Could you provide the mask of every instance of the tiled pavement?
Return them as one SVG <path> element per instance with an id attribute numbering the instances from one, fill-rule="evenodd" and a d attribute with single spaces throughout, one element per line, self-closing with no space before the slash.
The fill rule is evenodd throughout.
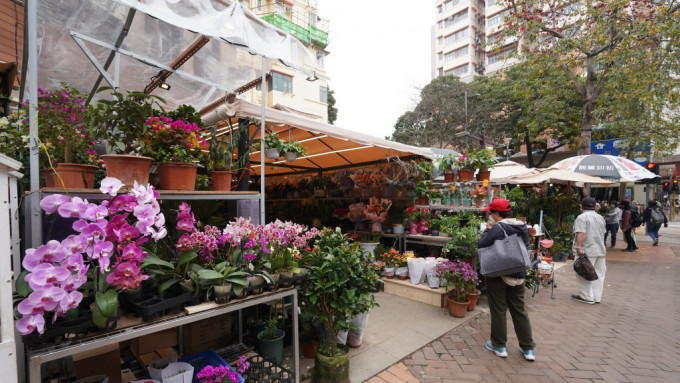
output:
<path id="1" fill-rule="evenodd" d="M 469 321 L 416 351 L 401 361 L 369 379 L 368 383 L 404 382 L 450 383 L 461 382 L 680 382 L 680 250 L 678 244 L 662 244 L 655 248 L 645 239 L 638 235 L 640 250 L 627 254 L 618 249 L 608 250 L 608 267 L 602 304 L 587 305 L 569 299 L 576 290 L 576 282 L 570 263 L 556 274 L 555 299 L 551 299 L 549 290 L 542 290 L 534 297 L 527 296 L 526 303 L 532 323 L 534 339 L 537 345 L 535 362 L 524 361 L 508 314 L 508 357 L 503 359 L 486 350 L 483 343 L 489 338 L 490 318 L 484 307 Z M 486 301 L 482 295 L 482 307 Z"/>

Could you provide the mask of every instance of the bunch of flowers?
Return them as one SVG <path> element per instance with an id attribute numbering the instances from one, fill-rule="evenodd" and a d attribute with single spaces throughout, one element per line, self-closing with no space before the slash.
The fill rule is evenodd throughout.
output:
<path id="1" fill-rule="evenodd" d="M 392 205 L 392 201 L 388 199 L 381 199 L 374 197 L 370 197 L 369 203 L 366 207 L 365 216 L 368 220 L 375 222 L 383 222 L 386 218 L 388 212 Z"/>
<path id="2" fill-rule="evenodd" d="M 61 241 L 52 240 L 36 249 L 27 249 L 22 265 L 29 272 L 23 280 L 33 291 L 20 302 L 17 308 L 22 317 L 15 325 L 24 336 L 36 330 L 42 334 L 45 326 L 44 313 L 53 311 L 52 322 L 69 310 L 78 306 L 84 295 L 77 290 L 91 277 L 96 293 L 97 303 L 93 310 L 94 323 L 102 326 L 113 313 L 117 304 L 117 287 L 124 290 L 138 288 L 146 277 L 139 266 L 148 253 L 140 247 L 150 238 L 157 241 L 167 234 L 164 224 L 165 220 L 157 200 L 158 194 L 152 186 L 145 187 L 135 184 L 130 194 L 115 196 L 123 183 L 111 177 L 103 179 L 100 190 L 114 197 L 111 201 L 102 201 L 99 205 L 77 197 L 55 194 L 45 197 L 39 204 L 48 215 L 56 212 L 64 218 L 77 218 L 72 227 L 76 233 Z M 111 303 L 100 307 L 99 300 Z M 103 292 L 110 286 L 116 287 Z M 107 285 L 100 278 L 105 278 Z M 103 284 L 104 290 L 99 290 Z"/>
<path id="3" fill-rule="evenodd" d="M 445 280 L 443 285 L 448 294 L 452 295 L 455 301 L 464 302 L 468 300 L 467 295 L 477 293 L 477 286 L 480 281 L 478 275 L 469 263 L 458 260 L 453 261 L 449 260 L 444 260 L 435 266 L 434 271 L 441 280 Z"/>
<path id="4" fill-rule="evenodd" d="M 341 170 L 337 172 L 331 177 L 331 181 L 335 184 L 340 191 L 345 192 L 352 190 L 354 186 L 354 181 L 352 177 L 351 178 L 352 173 L 351 171 L 346 169 L 347 170 Z"/>
<path id="5" fill-rule="evenodd" d="M 422 220 L 429 220 L 431 215 L 428 207 L 421 209 L 414 205 L 406 209 L 406 213 L 408 214 L 408 220 L 411 222 L 416 222 Z"/>
<path id="6" fill-rule="evenodd" d="M 242 378 L 238 375 L 244 373 L 249 369 L 249 364 L 244 355 L 241 355 L 237 363 L 237 369 L 238 373 L 227 366 L 223 365 L 216 367 L 210 365 L 206 366 L 200 371 L 196 375 L 200 383 L 216 383 L 225 382 L 239 383 Z"/>
<path id="7" fill-rule="evenodd" d="M 158 162 L 192 162 L 200 157 L 200 145 L 208 145 L 204 138 L 200 133 L 200 129 L 196 123 L 188 123 L 181 120 L 177 120 L 173 121 L 170 117 L 157 116 L 151 117 L 146 121 L 147 129 L 143 141 L 142 153 L 153 158 Z"/>
<path id="8" fill-rule="evenodd" d="M 348 218 L 351 222 L 355 222 L 356 223 L 364 220 L 365 219 L 365 215 L 366 207 L 363 203 L 355 203 L 348 206 L 349 213 L 348 214 Z"/>
<path id="9" fill-rule="evenodd" d="M 377 171 L 373 173 L 372 172 L 371 178 L 374 185 L 381 188 L 385 186 L 387 179 L 386 175 L 381 171 Z"/>
<path id="10" fill-rule="evenodd" d="M 346 219 L 348 218 L 349 210 L 344 208 L 336 208 L 333 212 L 333 216 L 336 218 L 341 220 Z"/>
<path id="11" fill-rule="evenodd" d="M 87 96 L 63 83 L 61 88 L 53 91 L 38 88 L 38 102 L 36 106 L 38 116 L 40 145 L 41 150 L 46 150 L 52 164 L 63 163 L 97 164 L 97 156 L 94 150 L 95 140 L 88 132 L 88 116 L 86 102 Z M 23 122 L 28 125 L 27 113 L 30 102 L 28 99 L 22 106 L 24 118 Z"/>
<path id="12" fill-rule="evenodd" d="M 461 154 L 456 160 L 454 164 L 454 166 L 458 168 L 458 169 L 467 170 L 472 170 L 476 169 L 477 165 L 476 161 L 474 158 L 467 154 Z"/>
<path id="13" fill-rule="evenodd" d="M 355 185 L 360 188 L 367 188 L 371 185 L 373 181 L 372 174 L 371 172 L 358 172 L 351 175 L 352 179 L 353 180 Z"/>
<path id="14" fill-rule="evenodd" d="M 381 254 L 377 257 L 379 261 L 384 263 L 385 267 L 396 267 L 401 261 L 402 255 L 397 249 L 391 248 L 386 252 Z"/>
<path id="15" fill-rule="evenodd" d="M 475 185 L 472 191 L 470 192 L 474 200 L 483 200 L 487 198 L 488 194 L 488 189 L 485 187 L 479 185 Z"/>

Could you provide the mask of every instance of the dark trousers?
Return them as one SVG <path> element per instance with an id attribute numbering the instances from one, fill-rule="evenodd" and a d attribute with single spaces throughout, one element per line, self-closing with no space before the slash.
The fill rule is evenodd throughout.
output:
<path id="1" fill-rule="evenodd" d="M 516 286 L 509 286 L 499 277 L 486 277 L 487 290 L 491 319 L 491 334 L 490 339 L 495 347 L 505 347 L 507 340 L 507 311 L 509 310 L 521 350 L 529 350 L 534 349 L 535 344 L 532 338 L 532 332 L 529 317 L 524 306 L 524 298 L 525 288 L 524 284 Z"/>
<path id="2" fill-rule="evenodd" d="M 609 233 L 611 232 L 612 237 L 611 238 L 611 246 L 614 247 L 616 243 L 617 233 L 619 228 L 619 224 L 617 223 L 608 224 L 610 223 L 606 224 L 606 231 L 604 237 L 605 246 L 606 244 L 607 238 Z"/>
<path id="3" fill-rule="evenodd" d="M 632 233 L 632 228 L 624 231 L 624 236 L 627 243 L 627 249 L 636 249 L 637 247 L 633 238 Z"/>

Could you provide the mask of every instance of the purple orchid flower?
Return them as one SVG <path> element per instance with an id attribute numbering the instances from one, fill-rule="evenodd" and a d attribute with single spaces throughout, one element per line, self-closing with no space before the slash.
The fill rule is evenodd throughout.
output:
<path id="1" fill-rule="evenodd" d="M 45 197 L 40 201 L 40 206 L 47 214 L 51 214 L 57 211 L 62 205 L 71 201 L 70 197 L 66 195 L 60 194 L 54 194 Z"/>
<path id="2" fill-rule="evenodd" d="M 57 210 L 62 217 L 69 218 L 79 218 L 85 211 L 88 205 L 85 201 L 78 197 L 73 197 L 72 201 L 62 204 Z"/>
<path id="3" fill-rule="evenodd" d="M 40 315 L 31 315 L 25 316 L 18 320 L 15 326 L 22 335 L 26 335 L 36 330 L 41 334 L 44 333 L 45 320 L 42 314 Z"/>
<path id="4" fill-rule="evenodd" d="M 105 177 L 101 182 L 100 191 L 105 194 L 108 194 L 112 196 L 116 196 L 120 188 L 124 185 L 119 179 L 112 177 Z"/>

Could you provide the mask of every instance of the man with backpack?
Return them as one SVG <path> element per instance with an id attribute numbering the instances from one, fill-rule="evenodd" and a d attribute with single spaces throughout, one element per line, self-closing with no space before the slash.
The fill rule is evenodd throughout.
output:
<path id="1" fill-rule="evenodd" d="M 659 230 L 662 224 L 664 224 L 664 227 L 668 227 L 667 219 L 665 214 L 659 205 L 657 201 L 653 200 L 648 201 L 648 206 L 643 213 L 643 220 L 646 225 L 647 233 L 653 240 L 653 246 L 658 246 L 659 238 Z"/>
<path id="2" fill-rule="evenodd" d="M 627 243 L 627 248 L 622 251 L 628 252 L 632 252 L 638 249 L 634 240 L 632 232 L 634 228 L 639 226 L 642 224 L 642 220 L 638 212 L 632 210 L 631 207 L 630 202 L 626 200 L 622 200 L 620 203 L 620 207 L 623 211 L 621 229 L 624 233 L 624 237 Z"/>

